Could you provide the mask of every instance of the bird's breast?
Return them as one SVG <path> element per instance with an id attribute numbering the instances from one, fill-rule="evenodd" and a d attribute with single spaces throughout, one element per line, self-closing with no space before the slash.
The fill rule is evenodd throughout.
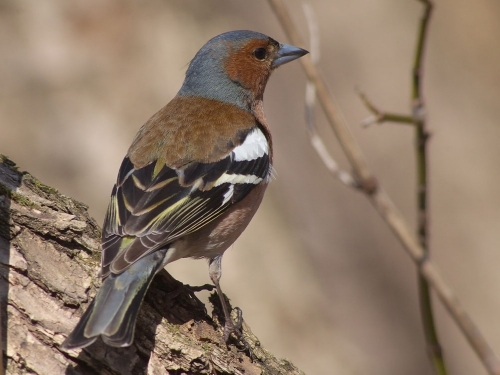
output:
<path id="1" fill-rule="evenodd" d="M 262 201 L 265 191 L 267 187 L 267 183 L 261 183 L 254 188 L 243 200 L 230 207 L 226 213 L 199 230 L 185 237 L 173 244 L 176 249 L 176 259 L 185 257 L 202 258 L 207 258 L 209 259 L 221 254 L 234 243 L 246 228 L 256 212 Z"/>

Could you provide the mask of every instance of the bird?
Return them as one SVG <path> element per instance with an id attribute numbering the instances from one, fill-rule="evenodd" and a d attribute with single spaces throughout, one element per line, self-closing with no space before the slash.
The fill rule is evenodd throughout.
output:
<path id="1" fill-rule="evenodd" d="M 101 244 L 102 248 L 100 275 L 103 284 L 73 330 L 61 345 L 66 350 L 86 347 L 101 337 L 105 344 L 116 347 L 130 346 L 133 342 L 136 320 L 142 302 L 153 277 L 169 263 L 182 258 L 203 258 L 208 260 L 210 278 L 215 286 L 222 305 L 225 319 L 223 341 L 227 341 L 238 325 L 233 322 L 220 286 L 223 254 L 243 232 L 259 207 L 273 172 L 273 154 L 271 133 L 264 114 L 263 96 L 269 77 L 275 69 L 309 53 L 301 48 L 281 43 L 257 31 L 237 30 L 223 33 L 209 40 L 196 54 L 188 66 L 183 84 L 175 97 L 147 121 L 137 133 L 119 169 L 104 221 Z"/>

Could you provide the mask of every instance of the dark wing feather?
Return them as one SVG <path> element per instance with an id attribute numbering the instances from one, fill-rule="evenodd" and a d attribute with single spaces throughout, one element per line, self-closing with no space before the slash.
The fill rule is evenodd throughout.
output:
<path id="1" fill-rule="evenodd" d="M 106 277 L 110 272 L 119 273 L 143 256 L 162 247 L 180 237 L 195 231 L 220 215 L 230 206 L 244 198 L 258 182 L 268 178 L 271 167 L 267 153 L 251 160 L 235 160 L 235 154 L 232 152 L 221 160 L 213 163 L 192 162 L 178 169 L 174 169 L 155 161 L 137 170 L 127 156 L 124 160 L 119 171 L 117 183 L 113 189 L 103 229 L 102 244 L 103 250 L 101 276 Z"/>

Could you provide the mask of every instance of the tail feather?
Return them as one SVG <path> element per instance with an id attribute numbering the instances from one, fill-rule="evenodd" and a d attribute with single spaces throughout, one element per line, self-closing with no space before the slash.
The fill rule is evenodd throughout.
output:
<path id="1" fill-rule="evenodd" d="M 136 321 L 139 309 L 149 286 L 155 274 L 162 268 L 167 249 L 163 249 L 155 252 L 139 260 L 122 273 L 117 275 L 112 274 L 105 279 L 95 298 L 85 312 L 77 325 L 61 346 L 65 349 L 74 349 L 86 347 L 94 342 L 98 336 L 102 337 L 103 341 L 109 345 L 117 347 L 129 346 L 133 341 Z"/>
<path id="2" fill-rule="evenodd" d="M 77 325 L 71 333 L 62 344 L 61 347 L 67 350 L 72 349 L 83 348 L 88 346 L 97 340 L 97 336 L 90 337 L 86 337 L 83 332 L 87 324 L 89 318 L 93 311 L 95 300 L 95 298 L 85 312 L 81 318 Z"/>

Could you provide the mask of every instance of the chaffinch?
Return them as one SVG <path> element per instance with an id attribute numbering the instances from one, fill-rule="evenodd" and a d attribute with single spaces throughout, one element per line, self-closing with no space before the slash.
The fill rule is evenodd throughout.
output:
<path id="1" fill-rule="evenodd" d="M 224 252 L 244 230 L 260 205 L 272 171 L 272 139 L 264 114 L 262 100 L 268 78 L 274 69 L 307 53 L 304 49 L 279 43 L 266 35 L 250 31 L 232 31 L 214 37 L 200 49 L 188 67 L 183 85 L 175 98 L 147 121 L 139 131 L 121 165 L 103 226 L 101 272 L 103 282 L 95 298 L 62 346 L 67 349 L 82 348 L 91 344 L 100 336 L 106 344 L 119 347 L 132 345 L 136 318 L 142 301 L 155 274 L 169 263 L 184 257 L 203 258 L 209 259 L 209 274 L 221 300 L 225 316 L 224 341 L 228 339 L 235 327 L 220 288 L 221 262 Z"/>

